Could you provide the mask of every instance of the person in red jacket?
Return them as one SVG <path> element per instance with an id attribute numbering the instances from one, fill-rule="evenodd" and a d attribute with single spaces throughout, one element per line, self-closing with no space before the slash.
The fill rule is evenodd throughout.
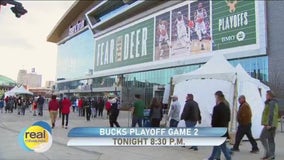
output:
<path id="1" fill-rule="evenodd" d="M 55 124 L 58 112 L 59 107 L 59 103 L 56 99 L 56 95 L 52 95 L 52 99 L 49 103 L 49 107 L 48 107 L 50 115 L 52 127 L 53 129 L 55 126 Z"/>
<path id="2" fill-rule="evenodd" d="M 64 99 L 62 101 L 62 128 L 64 128 L 64 122 L 66 117 L 65 128 L 66 130 L 68 126 L 69 112 L 70 114 L 70 108 L 72 105 L 71 101 L 66 97 L 64 97 Z"/>
<path id="3" fill-rule="evenodd" d="M 83 100 L 81 97 L 78 101 L 78 102 L 79 116 L 83 116 Z"/>

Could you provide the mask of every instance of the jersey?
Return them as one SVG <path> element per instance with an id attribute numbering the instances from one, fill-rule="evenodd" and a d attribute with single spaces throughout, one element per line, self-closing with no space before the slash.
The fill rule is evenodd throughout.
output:
<path id="1" fill-rule="evenodd" d="M 158 29 L 159 27 L 159 32 L 161 36 L 166 36 L 167 32 L 166 26 L 163 22 L 162 24 L 159 24 Z"/>
<path id="2" fill-rule="evenodd" d="M 204 20 L 207 16 L 206 10 L 203 8 L 199 10 L 196 10 L 195 16 L 195 20 L 197 23 L 201 23 L 205 21 Z"/>

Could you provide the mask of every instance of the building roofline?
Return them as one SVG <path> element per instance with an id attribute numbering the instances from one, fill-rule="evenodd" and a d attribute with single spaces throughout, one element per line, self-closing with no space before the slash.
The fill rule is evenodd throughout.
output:
<path id="1" fill-rule="evenodd" d="M 75 1 L 60 19 L 53 28 L 52 30 L 47 37 L 47 41 L 50 42 L 57 43 L 60 41 L 61 35 L 64 31 L 74 20 L 77 17 L 95 1 L 78 0 L 76 1 Z"/>

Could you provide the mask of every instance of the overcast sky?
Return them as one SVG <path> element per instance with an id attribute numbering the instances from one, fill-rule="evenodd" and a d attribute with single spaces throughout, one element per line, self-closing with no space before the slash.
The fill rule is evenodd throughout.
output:
<path id="1" fill-rule="evenodd" d="M 36 72 L 43 75 L 43 85 L 46 80 L 55 80 L 57 51 L 57 45 L 46 41 L 47 36 L 58 21 L 73 3 L 75 1 L 42 1 L 38 2 L 34 0 L 32 1 L 20 1 L 29 12 L 20 18 L 16 18 L 14 14 L 10 9 L 11 6 L 1 6 L 0 17 L 0 75 L 4 75 L 16 80 L 19 69 L 27 69 L 29 73 L 32 67 L 36 67 Z"/>

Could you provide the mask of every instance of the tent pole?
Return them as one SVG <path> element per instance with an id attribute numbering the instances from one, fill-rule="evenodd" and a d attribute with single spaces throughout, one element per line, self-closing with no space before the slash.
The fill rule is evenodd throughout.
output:
<path id="1" fill-rule="evenodd" d="M 231 135 L 231 140 L 230 143 L 233 144 L 235 143 L 235 136 L 237 125 L 236 117 L 237 115 L 237 110 L 238 94 L 238 82 L 236 77 L 234 88 L 234 90 L 233 103 L 231 117 L 231 122 L 229 131 L 229 133 L 230 131 L 232 136 L 233 134 L 233 138 Z"/>
<path id="2" fill-rule="evenodd" d="M 169 107 L 168 105 L 169 110 L 168 108 L 167 119 L 166 117 L 165 122 L 166 126 L 168 126 L 170 116 L 169 118 L 169 114 L 171 110 L 171 100 L 172 100 L 171 96 L 173 95 L 174 91 L 173 77 L 171 77 L 170 82 L 170 92 L 168 100 L 168 103 Z"/>

